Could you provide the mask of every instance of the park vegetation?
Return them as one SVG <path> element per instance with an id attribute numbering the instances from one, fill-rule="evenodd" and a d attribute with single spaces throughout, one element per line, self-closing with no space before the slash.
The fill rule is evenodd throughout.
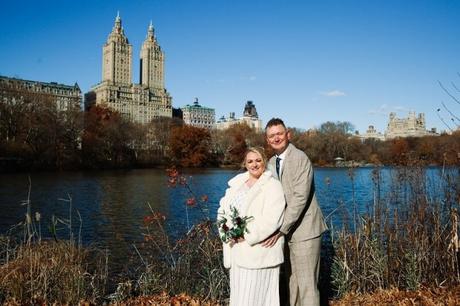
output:
<path id="1" fill-rule="evenodd" d="M 291 128 L 292 142 L 307 154 L 316 166 L 334 166 L 339 156 L 351 167 L 349 171 L 350 189 L 354 190 L 354 166 L 370 164 L 375 167 L 372 175 L 374 198 L 373 203 L 357 203 L 354 198 L 350 207 L 337 203 L 336 215 L 340 215 L 340 226 L 331 226 L 324 240 L 321 273 L 321 292 L 325 300 L 338 299 L 337 304 L 358 300 L 378 305 L 395 302 L 395 296 L 421 297 L 423 291 L 442 299 L 441 304 L 459 301 L 448 292 L 460 292 L 460 253 L 459 226 L 460 184 L 458 168 L 459 159 L 460 145 L 460 132 L 417 138 L 401 138 L 385 141 L 370 139 L 363 141 L 355 136 L 352 124 L 347 122 L 325 122 L 316 129 L 307 131 Z M 51 219 L 49 228 L 51 240 L 42 238 L 42 220 L 39 214 L 31 215 L 29 198 L 23 203 L 26 210 L 25 219 L 9 233 L 0 237 L 0 302 L 13 305 L 54 303 L 75 305 L 83 301 L 94 304 L 109 303 L 125 303 L 133 305 L 161 300 L 166 306 L 174 302 L 224 304 L 228 297 L 228 275 L 222 264 L 222 249 L 215 225 L 210 218 L 206 195 L 195 195 L 185 179 L 176 169 L 170 169 L 166 180 L 172 188 L 185 188 L 188 196 L 184 201 L 184 209 L 199 209 L 203 211 L 203 218 L 195 224 L 187 224 L 188 230 L 182 237 L 173 240 L 168 233 L 166 217 L 152 210 L 144 219 L 142 243 L 133 243 L 138 265 L 131 274 L 117 276 L 115 285 L 108 274 L 110 261 L 105 251 L 81 244 L 80 235 L 73 232 L 80 227 L 69 198 L 69 215 L 67 219 Z M 58 112 L 51 97 L 24 93 L 21 99 L 0 104 L 0 171 L 24 169 L 104 169 L 176 165 L 182 167 L 224 166 L 239 167 L 247 146 L 265 146 L 264 134 L 240 123 L 222 131 L 202 129 L 185 125 L 178 119 L 159 118 L 146 125 L 135 124 L 107 108 L 96 106 L 84 113 L 77 107 Z M 440 180 L 434 184 L 427 180 L 426 167 L 430 165 L 440 165 Z M 393 165 L 390 181 L 384 181 L 381 169 L 387 165 Z M 59 224 L 68 230 L 66 236 L 58 235 L 56 229 Z M 369 208 L 366 213 L 357 214 L 357 206 Z"/>
<path id="2" fill-rule="evenodd" d="M 265 146 L 264 131 L 256 131 L 243 124 L 237 124 L 225 130 L 209 130 L 186 125 L 178 118 L 158 118 L 147 124 L 143 125 L 131 122 L 120 114 L 102 106 L 94 106 L 84 113 L 76 105 L 64 111 L 58 111 L 51 96 L 22 93 L 22 99 L 10 100 L 0 104 L 0 170 L 39 169 L 53 170 L 72 169 L 102 169 L 165 166 L 173 164 L 184 167 L 239 166 L 243 153 L 248 146 Z M 334 166 L 336 158 L 342 158 L 347 165 L 357 164 L 388 165 L 404 165 L 413 159 L 428 165 L 452 165 L 457 164 L 460 150 L 460 131 L 453 132 L 452 135 L 429 136 L 418 138 L 401 138 L 385 141 L 373 139 L 362 140 L 355 135 L 353 125 L 348 122 L 325 122 L 316 129 L 305 131 L 291 127 L 292 142 L 307 154 L 316 166 Z"/>
<path id="3" fill-rule="evenodd" d="M 397 167 L 392 170 L 391 177 L 383 179 L 380 168 L 374 168 L 372 175 L 374 199 L 365 214 L 356 214 L 355 199 L 352 206 L 343 210 L 342 226 L 331 232 L 333 248 L 331 268 L 331 283 L 337 297 L 344 297 L 350 294 L 363 294 L 380 290 L 388 290 L 396 288 L 400 290 L 416 291 L 422 288 L 454 288 L 460 284 L 460 242 L 458 234 L 459 226 L 460 184 L 458 167 L 440 170 L 440 179 L 436 181 L 429 179 L 424 165 L 415 164 L 409 167 Z M 352 188 L 354 183 L 354 175 L 352 169 L 349 174 Z"/>
<path id="4" fill-rule="evenodd" d="M 167 170 L 166 184 L 184 196 L 184 216 L 192 208 L 201 214 L 196 223 L 187 223 L 187 231 L 179 237 L 172 238 L 166 216 L 151 209 L 142 221 L 142 239 L 133 243 L 132 266 L 128 274 L 110 276 L 110 259 L 104 250 L 82 245 L 80 235 L 72 232 L 81 228 L 81 221 L 72 209 L 72 198 L 66 200 L 69 205 L 69 218 L 51 219 L 51 239 L 41 239 L 43 223 L 39 214 L 31 214 L 30 200 L 25 201 L 26 218 L 7 235 L 0 237 L 0 302 L 12 305 L 39 303 L 75 304 L 79 301 L 93 304 L 110 303 L 116 305 L 156 304 L 161 305 L 223 305 L 228 301 L 229 278 L 222 262 L 222 244 L 213 219 L 211 219 L 207 195 L 196 194 L 189 182 L 189 178 L 173 168 Z M 330 214 L 327 218 L 330 228 L 323 240 L 320 280 L 320 291 L 324 302 L 336 305 L 345 305 L 354 302 L 390 305 L 400 301 L 402 306 L 417 300 L 421 303 L 449 304 L 458 300 L 456 295 L 460 290 L 460 244 L 459 235 L 460 175 L 458 168 L 440 168 L 439 178 L 432 182 L 426 174 L 424 164 L 407 167 L 394 167 L 389 176 L 384 176 L 379 166 L 372 171 L 374 199 L 372 203 L 358 203 L 353 192 L 350 206 L 337 201 L 337 209 L 333 212 L 336 222 L 332 223 Z M 354 190 L 354 169 L 349 169 L 350 190 Z M 368 207 L 367 211 L 358 214 L 357 207 Z M 60 225 L 60 235 L 56 229 Z"/>
<path id="5" fill-rule="evenodd" d="M 83 246 L 80 234 L 74 235 L 73 227 L 81 229 L 81 219 L 78 220 L 80 224 L 72 226 L 73 220 L 72 198 L 63 200 L 69 204 L 69 214 L 67 218 L 58 218 L 53 216 L 48 229 L 53 239 L 45 239 L 42 233 L 43 221 L 39 212 L 32 214 L 29 188 L 29 198 L 21 203 L 26 211 L 24 220 L 20 222 L 5 235 L 0 235 L 0 305 L 46 305 L 51 302 L 60 305 L 77 305 L 83 301 L 95 304 L 105 296 L 108 282 L 108 267 L 107 256 L 104 251 L 93 247 Z M 66 231 L 65 239 L 58 238 L 57 229 L 61 227 Z"/>

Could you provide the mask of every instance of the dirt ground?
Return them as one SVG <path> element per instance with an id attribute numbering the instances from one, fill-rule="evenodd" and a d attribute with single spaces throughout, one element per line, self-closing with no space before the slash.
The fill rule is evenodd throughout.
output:
<path id="1" fill-rule="evenodd" d="M 396 289 L 390 290 L 379 291 L 372 294 L 351 294 L 340 300 L 329 301 L 330 306 L 360 305 L 367 306 L 387 306 L 412 306 L 416 305 L 439 306 L 456 306 L 460 305 L 460 286 L 452 288 L 423 289 L 416 291 L 401 291 Z M 126 306 L 143 305 L 180 306 L 184 305 L 197 306 L 216 306 L 221 304 L 210 302 L 202 302 L 186 295 L 181 295 L 173 297 L 164 294 L 159 296 L 149 297 L 141 297 L 133 299 L 121 304 L 113 304 Z"/>

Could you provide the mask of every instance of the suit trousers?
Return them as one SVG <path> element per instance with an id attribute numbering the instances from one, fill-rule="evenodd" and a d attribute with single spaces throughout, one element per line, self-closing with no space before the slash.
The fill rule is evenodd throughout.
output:
<path id="1" fill-rule="evenodd" d="M 309 240 L 297 242 L 288 242 L 289 261 L 290 265 L 287 266 L 287 275 L 289 279 L 289 300 L 291 306 L 320 306 L 320 293 L 318 289 L 318 282 L 320 266 L 320 260 L 321 242 L 322 236 L 320 236 Z"/>

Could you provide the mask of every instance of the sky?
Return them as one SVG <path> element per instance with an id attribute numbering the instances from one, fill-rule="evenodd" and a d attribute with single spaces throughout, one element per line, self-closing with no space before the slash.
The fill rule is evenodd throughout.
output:
<path id="1" fill-rule="evenodd" d="M 112 29 L 116 15 L 120 13 L 124 30 L 133 48 L 133 83 L 139 83 L 139 52 L 152 20 L 158 42 L 165 53 L 165 85 L 173 98 L 173 107 L 177 108 L 192 103 L 197 97 L 201 105 L 216 109 L 216 119 L 233 112 L 241 117 L 246 101 L 253 101 L 264 124 L 272 117 L 281 117 L 288 126 L 304 129 L 315 128 L 328 121 L 350 121 L 361 134 L 372 124 L 380 133 L 385 131 L 390 112 L 396 112 L 398 117 L 406 118 L 409 111 L 425 113 L 427 130 L 434 127 L 441 131 L 454 126 L 450 115 L 442 103 L 454 114 L 460 115 L 460 105 L 451 99 L 441 87 L 439 81 L 452 93 L 458 93 L 452 83 L 460 87 L 460 0 L 399 0 L 334 1 L 254 0 L 196 0 L 66 1 L 14 1 L 0 0 L 0 75 L 18 78 L 71 85 L 77 82 L 83 93 L 102 80 L 102 47 Z"/>

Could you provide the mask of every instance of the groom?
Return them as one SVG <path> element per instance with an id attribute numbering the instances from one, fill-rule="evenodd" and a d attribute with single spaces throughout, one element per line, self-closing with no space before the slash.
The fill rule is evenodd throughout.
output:
<path id="1" fill-rule="evenodd" d="M 298 149 L 290 143 L 290 133 L 280 118 L 272 118 L 265 127 L 266 137 L 268 143 L 274 151 L 276 155 L 269 160 L 269 167 L 277 178 L 281 181 L 285 195 L 286 204 L 284 220 L 281 228 L 262 244 L 267 247 L 272 247 L 283 234 L 288 244 L 288 255 L 285 259 L 289 280 L 289 295 L 290 305 L 301 306 L 318 306 L 320 302 L 320 296 L 318 288 L 319 266 L 320 261 L 321 239 L 322 234 L 327 228 L 323 218 L 323 215 L 316 198 L 313 176 L 313 168 L 309 159 L 304 152 Z"/>

